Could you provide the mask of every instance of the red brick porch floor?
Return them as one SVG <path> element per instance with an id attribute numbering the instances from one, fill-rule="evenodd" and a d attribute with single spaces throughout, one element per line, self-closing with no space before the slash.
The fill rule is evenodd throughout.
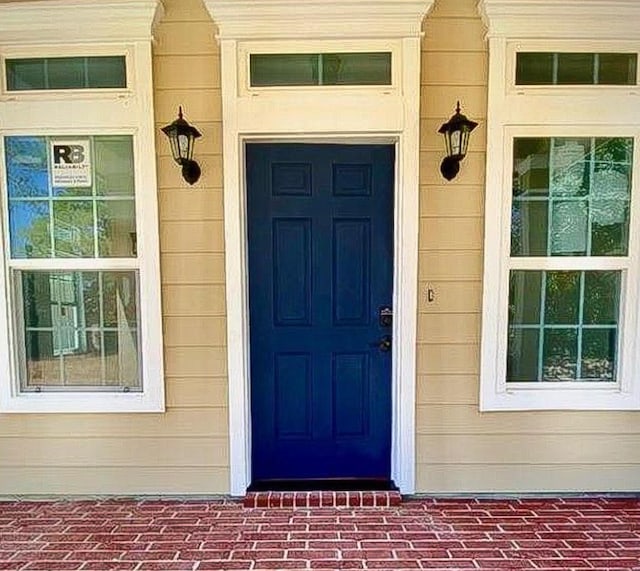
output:
<path id="1" fill-rule="evenodd" d="M 115 500 L 0 503 L 0 571 L 61 570 L 103 571 L 269 569 L 370 569 L 399 571 L 404 569 L 561 570 L 640 570 L 640 499 L 585 499 L 515 500 L 475 500 L 423 499 L 406 501 L 396 507 L 330 508 L 244 508 L 240 502 L 225 501 Z"/>

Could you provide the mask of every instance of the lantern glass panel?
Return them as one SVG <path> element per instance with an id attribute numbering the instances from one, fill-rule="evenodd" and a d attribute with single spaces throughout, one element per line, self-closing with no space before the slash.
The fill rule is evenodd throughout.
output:
<path id="1" fill-rule="evenodd" d="M 174 160 L 178 162 L 180 161 L 180 151 L 179 151 L 177 135 L 173 132 L 169 137 L 170 140 L 171 150 Z"/>
<path id="2" fill-rule="evenodd" d="M 178 151 L 178 155 L 180 159 L 184 160 L 188 160 L 190 157 L 190 139 L 189 135 L 183 133 L 179 133 L 177 137 Z"/>

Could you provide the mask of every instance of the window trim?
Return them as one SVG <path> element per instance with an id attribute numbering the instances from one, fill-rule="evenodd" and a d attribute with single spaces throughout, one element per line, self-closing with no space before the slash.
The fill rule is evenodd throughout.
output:
<path id="1" fill-rule="evenodd" d="M 506 372 L 509 270 L 513 268 L 530 269 L 604 269 L 621 266 L 611 257 L 559 258 L 520 258 L 514 267 L 510 253 L 510 241 L 513 137 L 522 136 L 563 137 L 579 136 L 594 137 L 633 137 L 635 174 L 640 164 L 640 121 L 630 126 L 620 114 L 619 108 L 631 109 L 637 106 L 638 86 L 562 86 L 515 86 L 515 50 L 535 51 L 541 41 L 511 40 L 494 36 L 490 41 L 490 57 L 487 142 L 483 300 L 480 381 L 480 411 L 552 410 L 640 410 L 640 360 L 635 355 L 640 345 L 638 318 L 640 307 L 639 269 L 640 187 L 637 176 L 632 177 L 629 238 L 629 254 L 624 259 L 628 268 L 621 290 L 620 333 L 617 383 L 589 383 L 587 387 L 582 383 L 506 383 Z M 637 51 L 637 43 L 583 41 L 581 51 Z M 552 40 L 544 43 L 546 50 L 567 49 L 568 43 Z M 570 42 L 576 52 L 577 42 Z"/>
<path id="2" fill-rule="evenodd" d="M 107 413 L 164 412 L 165 408 L 158 212 L 154 118 L 153 114 L 151 48 L 149 39 L 120 42 L 109 45 L 97 43 L 79 47 L 73 44 L 67 46 L 40 45 L 36 47 L 0 46 L 0 55 L 28 54 L 36 56 L 94 54 L 108 48 L 113 55 L 127 54 L 127 77 L 129 87 L 124 94 L 121 90 L 53 90 L 36 93 L 14 92 L 8 97 L 0 96 L 0 209 L 2 213 L 0 221 L 0 389 L 0 413 Z M 10 278 L 6 257 L 9 248 L 6 200 L 7 187 L 4 148 L 4 136 L 31 135 L 66 136 L 132 134 L 135 166 L 137 259 L 122 262 L 129 268 L 136 263 L 139 269 L 139 285 L 140 345 L 143 358 L 140 369 L 143 379 L 143 392 L 114 393 L 104 392 L 19 392 L 18 366 L 12 323 L 13 306 L 9 306 Z M 55 268 L 64 269 L 95 269 L 95 259 L 82 259 L 55 259 Z M 50 260 L 20 260 L 20 266 L 35 268 L 43 263 L 50 269 L 55 269 Z M 73 126 L 69 126 L 65 114 L 73 112 Z M 117 267 L 121 262 L 114 258 L 109 260 L 109 267 Z"/>

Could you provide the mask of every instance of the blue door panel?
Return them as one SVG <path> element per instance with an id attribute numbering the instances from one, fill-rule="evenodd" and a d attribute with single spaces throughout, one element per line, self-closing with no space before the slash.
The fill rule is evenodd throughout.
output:
<path id="1" fill-rule="evenodd" d="M 249 144 L 246 149 L 249 256 L 249 286 L 251 362 L 252 462 L 253 480 L 321 478 L 390 478 L 391 392 L 391 353 L 378 350 L 377 341 L 392 330 L 379 325 L 378 307 L 391 305 L 393 268 L 393 182 L 394 148 L 384 145 Z"/>

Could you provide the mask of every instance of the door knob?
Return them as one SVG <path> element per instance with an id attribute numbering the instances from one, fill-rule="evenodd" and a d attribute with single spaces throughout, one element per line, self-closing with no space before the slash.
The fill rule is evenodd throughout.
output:
<path id="1" fill-rule="evenodd" d="M 376 347 L 382 352 L 390 352 L 392 348 L 392 339 L 390 335 L 385 335 L 377 341 L 371 344 L 372 347 Z"/>

